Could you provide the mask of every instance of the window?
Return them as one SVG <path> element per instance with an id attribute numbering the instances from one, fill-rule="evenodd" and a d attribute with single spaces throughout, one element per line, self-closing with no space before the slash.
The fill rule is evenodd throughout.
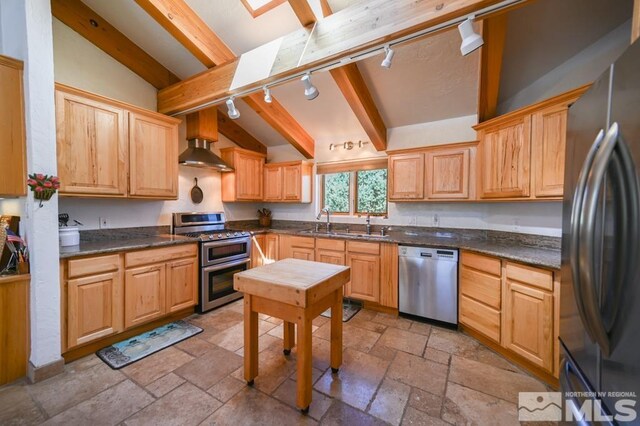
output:
<path id="1" fill-rule="evenodd" d="M 387 169 L 382 169 L 364 170 L 322 174 L 322 207 L 328 207 L 333 213 L 344 214 L 364 215 L 368 214 L 377 215 L 387 215 Z"/>
<path id="2" fill-rule="evenodd" d="M 278 6 L 287 0 L 241 0 L 243 4 L 254 18 L 255 18 L 268 11 Z"/>

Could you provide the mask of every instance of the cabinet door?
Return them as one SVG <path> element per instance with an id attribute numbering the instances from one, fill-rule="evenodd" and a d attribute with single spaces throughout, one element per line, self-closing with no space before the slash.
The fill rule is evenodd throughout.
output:
<path id="1" fill-rule="evenodd" d="M 294 165 L 292 166 L 287 166 L 283 167 L 283 199 L 287 201 L 301 201 L 302 197 L 302 186 L 301 165 Z"/>
<path id="2" fill-rule="evenodd" d="M 539 197 L 561 197 L 563 193 L 565 153 L 567 126 L 567 106 L 563 104 L 549 107 L 535 113 L 532 117 L 532 161 L 534 196 Z"/>
<path id="3" fill-rule="evenodd" d="M 265 248 L 263 252 L 265 258 L 265 262 L 269 263 L 273 263 L 275 261 L 279 260 L 279 252 L 278 248 L 279 242 L 279 238 L 277 234 L 267 234 L 265 237 Z"/>
<path id="4" fill-rule="evenodd" d="M 457 149 L 446 149 L 429 151 L 425 155 L 426 197 L 430 199 L 465 199 L 469 198 L 470 171 L 470 152 L 471 148 L 459 148 Z"/>
<path id="5" fill-rule="evenodd" d="M 236 153 L 235 169 L 236 181 L 236 197 L 238 200 L 251 201 L 262 201 L 263 197 L 263 181 L 264 177 L 263 172 L 264 162 L 264 158 L 255 156 L 247 155 L 240 153 Z"/>
<path id="6" fill-rule="evenodd" d="M 252 237 L 251 258 L 251 268 L 261 266 L 265 263 L 264 260 L 265 259 L 264 255 L 266 244 L 265 245 L 266 236 L 263 234 L 259 234 Z"/>
<path id="7" fill-rule="evenodd" d="M 56 94 L 56 122 L 58 173 L 61 181 L 60 193 L 65 194 L 81 194 L 95 196 L 127 196 L 127 116 L 123 109 L 104 103 L 58 90 Z"/>
<path id="8" fill-rule="evenodd" d="M 315 252 L 314 248 L 294 246 L 290 247 L 290 257 L 295 259 L 299 259 L 313 261 L 315 260 Z"/>
<path id="9" fill-rule="evenodd" d="M 151 321 L 164 315 L 166 311 L 166 266 L 163 264 L 130 269 L 126 271 L 125 282 L 125 328 L 136 326 Z"/>
<path id="10" fill-rule="evenodd" d="M 316 249 L 315 258 L 316 261 L 326 263 L 338 265 L 346 265 L 346 258 L 344 252 L 334 251 L 323 249 Z"/>
<path id="11" fill-rule="evenodd" d="M 74 347 L 122 331 L 122 285 L 120 271 L 69 280 L 67 290 L 67 332 L 68 348 Z"/>
<path id="12" fill-rule="evenodd" d="M 530 193 L 530 131 L 531 116 L 527 115 L 504 124 L 498 127 L 484 130 L 481 135 L 480 150 L 481 164 L 480 168 L 481 182 L 481 198 L 488 198 L 528 197 Z"/>
<path id="13" fill-rule="evenodd" d="M 169 199 L 177 197 L 178 189 L 178 125 L 173 122 L 164 121 L 153 117 L 137 113 L 129 113 L 130 163 L 130 188 L 129 192 L 131 196 Z"/>
<path id="14" fill-rule="evenodd" d="M 0 196 L 21 196 L 26 194 L 26 183 L 25 131 L 22 74 L 23 63 L 4 57 L 0 57 L 0 108 L 0 166 Z"/>
<path id="15" fill-rule="evenodd" d="M 505 317 L 503 325 L 504 330 L 503 337 L 503 346 L 522 356 L 537 365 L 553 372 L 553 356 L 554 352 L 553 329 L 553 295 L 549 292 L 515 282 L 507 279 L 503 313 Z"/>
<path id="16" fill-rule="evenodd" d="M 196 305 L 198 296 L 198 265 L 197 258 L 191 258 L 167 263 L 166 268 L 167 277 L 166 280 L 167 313 L 175 312 Z"/>
<path id="17" fill-rule="evenodd" d="M 264 201 L 281 201 L 283 197 L 282 176 L 282 167 L 272 167 L 264 166 Z"/>
<path id="18" fill-rule="evenodd" d="M 405 154 L 393 155 L 389 157 L 388 170 L 389 200 L 418 200 L 424 198 L 424 153 L 418 153 L 416 154 Z"/>
<path id="19" fill-rule="evenodd" d="M 380 275 L 380 255 L 374 255 L 355 253 L 349 253 L 347 256 L 347 265 L 351 267 L 351 280 L 348 288 L 349 296 L 354 298 L 379 303 Z"/>

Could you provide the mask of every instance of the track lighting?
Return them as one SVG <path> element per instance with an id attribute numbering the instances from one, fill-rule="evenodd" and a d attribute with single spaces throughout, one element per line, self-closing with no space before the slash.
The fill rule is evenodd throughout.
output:
<path id="1" fill-rule="evenodd" d="M 338 149 L 339 148 L 341 148 L 345 150 L 352 150 L 356 147 L 361 148 L 370 143 L 368 141 L 364 141 L 360 140 L 356 143 L 352 141 L 346 141 L 340 144 L 336 144 L 332 143 L 328 146 L 330 151 L 334 151 Z"/>
<path id="2" fill-rule="evenodd" d="M 316 98 L 319 94 L 319 92 L 317 88 L 313 85 L 311 81 L 311 77 L 310 73 L 308 73 L 302 77 L 301 80 L 305 88 L 304 93 L 305 97 L 309 100 L 312 100 Z"/>
<path id="3" fill-rule="evenodd" d="M 470 15 L 465 21 L 458 25 L 458 27 L 462 40 L 461 46 L 460 48 L 462 55 L 466 56 L 480 47 L 484 44 L 482 36 L 476 33 L 473 28 L 474 16 Z"/>
<path id="4" fill-rule="evenodd" d="M 265 86 L 263 90 L 264 90 L 264 101 L 267 103 L 272 103 L 272 98 L 270 89 L 266 86 Z"/>
<path id="5" fill-rule="evenodd" d="M 226 104 L 228 108 L 228 116 L 232 119 L 236 119 L 240 117 L 240 113 L 238 109 L 236 107 L 234 101 L 235 97 L 232 97 L 226 101 Z"/>
<path id="6" fill-rule="evenodd" d="M 393 49 L 391 49 L 388 45 L 384 47 L 385 55 L 385 57 L 381 64 L 381 66 L 387 69 L 390 69 L 392 65 L 392 61 L 395 53 Z"/>
<path id="7" fill-rule="evenodd" d="M 338 147 L 334 144 L 332 142 L 329 146 L 329 150 L 332 151 L 333 151 Z"/>

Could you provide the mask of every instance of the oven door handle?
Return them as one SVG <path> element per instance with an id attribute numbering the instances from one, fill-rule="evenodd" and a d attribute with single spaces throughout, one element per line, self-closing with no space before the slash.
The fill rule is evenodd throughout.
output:
<path id="1" fill-rule="evenodd" d="M 203 242 L 203 246 L 205 249 L 211 247 L 216 247 L 233 244 L 238 243 L 242 243 L 244 242 L 249 243 L 251 239 L 250 237 L 239 237 L 241 238 L 228 239 L 217 241 Z"/>
<path id="2" fill-rule="evenodd" d="M 238 261 L 216 264 L 211 266 L 205 267 L 202 269 L 202 273 L 213 272 L 231 267 L 237 266 L 249 263 L 250 262 L 250 258 L 246 258 Z"/>

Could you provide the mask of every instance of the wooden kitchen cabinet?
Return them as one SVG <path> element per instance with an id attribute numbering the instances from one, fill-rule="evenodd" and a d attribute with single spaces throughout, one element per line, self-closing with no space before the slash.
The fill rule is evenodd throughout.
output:
<path id="1" fill-rule="evenodd" d="M 302 237 L 290 235 L 280 235 L 279 240 L 279 259 L 293 258 L 312 261 L 315 260 L 315 239 L 312 237 Z"/>
<path id="2" fill-rule="evenodd" d="M 26 195 L 26 177 L 25 132 L 23 86 L 22 80 L 23 74 L 23 62 L 0 55 L 0 153 L 0 171 L 0 197 L 14 197 Z"/>
<path id="3" fill-rule="evenodd" d="M 150 114 L 129 112 L 129 151 L 130 155 L 129 162 L 130 184 L 129 193 L 131 197 L 172 199 L 178 197 L 178 126 L 174 121 L 168 122 L 166 118 L 159 119 L 156 114 Z"/>
<path id="4" fill-rule="evenodd" d="M 198 279 L 199 267 L 197 258 L 190 258 L 167 263 L 166 268 L 166 299 L 167 313 L 173 313 L 196 305 L 198 300 Z"/>
<path id="5" fill-rule="evenodd" d="M 351 282 L 347 285 L 349 297 L 355 298 L 376 303 L 380 303 L 380 279 L 381 275 L 380 244 L 376 243 L 353 241 L 347 241 L 347 265 L 351 267 Z"/>
<path id="6" fill-rule="evenodd" d="M 61 182 L 60 194 L 64 196 L 93 197 L 123 197 L 157 199 L 176 199 L 178 194 L 178 127 L 180 120 L 67 86 L 56 83 L 56 121 L 58 172 Z"/>
<path id="7" fill-rule="evenodd" d="M 127 270 L 125 276 L 125 327 L 130 328 L 153 320 L 162 316 L 166 313 L 166 264 L 156 264 L 158 265 L 145 266 Z"/>
<path id="8" fill-rule="evenodd" d="M 254 151 L 233 147 L 221 149 L 221 159 L 235 170 L 232 172 L 226 172 L 221 174 L 222 186 L 222 202 L 250 201 L 263 201 L 263 195 L 264 167 L 266 155 Z"/>
<path id="9" fill-rule="evenodd" d="M 425 198 L 432 200 L 466 199 L 475 198 L 475 185 L 470 185 L 470 182 L 475 182 L 475 168 L 473 163 L 475 163 L 475 143 L 470 145 L 435 148 L 425 152 Z"/>
<path id="10" fill-rule="evenodd" d="M 266 234 L 258 234 L 253 236 L 252 235 L 252 239 L 251 256 L 250 254 L 251 262 L 251 268 L 263 266 L 265 258 L 264 254 L 266 246 Z"/>
<path id="11" fill-rule="evenodd" d="M 269 163 L 264 166 L 264 201 L 273 202 L 310 203 L 312 196 L 312 171 L 313 165 L 305 161 L 293 161 L 295 162 L 277 163 Z"/>
<path id="12" fill-rule="evenodd" d="M 420 200 L 424 198 L 424 155 L 421 151 L 417 153 L 399 154 L 390 155 L 388 159 L 388 196 L 389 200 Z"/>
<path id="13" fill-rule="evenodd" d="M 315 244 L 316 248 L 315 257 L 316 261 L 326 263 L 341 265 L 346 265 L 345 241 L 341 240 L 324 238 L 316 238 Z"/>
<path id="14" fill-rule="evenodd" d="M 536 198 L 551 197 L 562 197 L 564 180 L 568 104 L 563 103 L 545 108 L 536 112 L 532 116 L 532 155 L 533 189 Z"/>
<path id="15" fill-rule="evenodd" d="M 266 261 L 271 263 L 280 259 L 279 254 L 279 236 L 276 234 L 270 233 L 265 236 L 265 248 L 264 253 Z"/>

